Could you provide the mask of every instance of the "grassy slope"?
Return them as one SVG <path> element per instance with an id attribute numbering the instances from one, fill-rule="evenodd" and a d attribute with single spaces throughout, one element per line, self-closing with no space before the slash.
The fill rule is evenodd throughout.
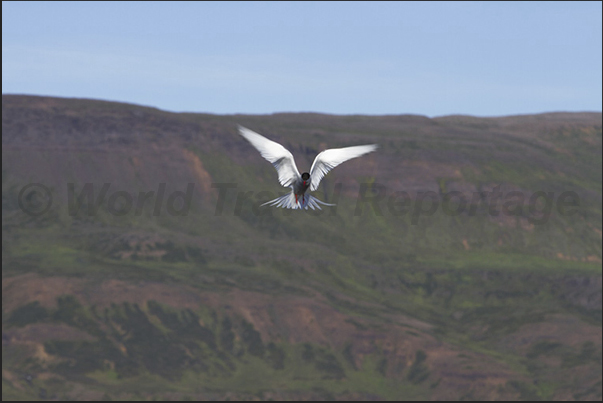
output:
<path id="1" fill-rule="evenodd" d="M 144 113 L 133 125 L 161 147 L 181 147 L 197 155 L 213 182 L 234 182 L 239 186 L 226 201 L 223 216 L 214 216 L 216 193 L 194 205 L 188 217 L 154 216 L 147 210 L 140 216 L 113 217 L 103 209 L 95 218 L 68 216 L 61 195 L 49 213 L 33 219 L 19 212 L 15 200 L 21 185 L 33 178 L 3 162 L 3 329 L 14 338 L 3 346 L 3 398 L 64 397 L 181 398 L 185 397 L 292 398 L 320 397 L 409 399 L 422 398 L 600 398 L 601 259 L 601 125 L 563 120 L 537 125 L 528 118 L 506 119 L 447 118 L 292 115 L 222 117 L 202 115 L 175 115 L 133 106 L 89 101 L 51 100 L 65 110 L 58 116 L 77 114 L 83 133 L 105 133 L 105 128 L 86 123 L 110 117 L 119 136 L 88 147 L 113 147 L 132 113 Z M 330 147 L 360 142 L 379 142 L 383 149 L 368 177 L 361 177 L 362 163 L 334 171 L 325 183 L 331 190 L 340 178 L 346 184 L 335 215 L 271 211 L 260 217 L 253 214 L 251 201 L 241 203 L 237 215 L 235 195 L 275 177 L 270 167 L 249 149 L 231 147 L 233 120 L 265 133 L 283 133 L 280 141 L 307 159 L 326 141 Z M 446 191 L 459 186 L 501 184 L 514 189 L 579 192 L 583 203 L 577 215 L 568 218 L 555 213 L 545 225 L 530 225 L 527 215 L 502 222 L 491 219 L 479 207 L 474 216 L 449 217 L 439 212 L 412 225 L 412 214 L 393 218 L 383 201 L 383 217 L 366 206 L 363 214 L 355 217 L 354 177 L 385 184 L 389 191 L 403 190 L 394 172 L 415 172 L 425 188 Z M 159 302 L 152 292 L 137 294 L 127 301 L 120 295 L 95 298 L 94 290 L 116 282 L 190 288 L 195 295 L 225 296 L 223 302 L 186 304 L 175 298 Z M 327 310 L 332 321 L 343 315 L 340 335 L 325 336 L 326 321 L 312 334 L 289 323 L 284 310 L 296 298 L 316 315 Z M 81 329 L 90 339 L 58 337 L 29 342 L 23 332 L 36 324 Z M 32 128 L 27 141 L 12 134 L 14 115 L 6 114 L 3 96 L 3 142 L 26 147 L 41 140 Z M 36 297 L 32 290 L 37 278 L 59 278 L 59 290 Z M 123 179 L 128 188 L 147 190 L 142 167 Z M 40 161 L 29 151 L 38 165 L 64 176 L 51 155 Z M 68 154 L 73 165 L 94 163 L 78 148 Z M 185 133 L 189 130 L 199 137 L 166 141 L 171 132 Z M 482 382 L 476 377 L 485 367 L 496 373 Z M 251 308 L 237 298 L 240 292 L 250 294 Z M 301 307 L 293 316 L 297 322 L 305 320 Z M 261 185 L 275 194 L 281 190 L 273 184 Z M 60 129 L 52 139 L 46 142 L 61 144 Z M 15 297 L 21 289 L 18 284 L 33 295 Z M 127 141 L 116 153 L 129 154 Z M 71 142 L 85 142 L 76 131 Z M 257 318 L 268 314 L 270 326 Z M 419 171 L 404 162 L 416 160 Z M 168 172 L 171 161 L 161 162 Z"/>

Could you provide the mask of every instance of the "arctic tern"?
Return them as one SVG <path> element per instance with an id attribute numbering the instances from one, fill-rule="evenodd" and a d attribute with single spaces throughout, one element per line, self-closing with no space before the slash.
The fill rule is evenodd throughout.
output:
<path id="1" fill-rule="evenodd" d="M 321 209 L 319 204 L 333 206 L 334 204 L 325 203 L 306 193 L 308 190 L 315 191 L 323 177 L 331 170 L 345 161 L 355 158 L 376 150 L 378 146 L 376 144 L 324 150 L 316 156 L 309 172 L 299 173 L 292 155 L 288 150 L 281 145 L 264 137 L 257 133 L 239 125 L 239 133 L 246 139 L 260 152 L 261 156 L 271 163 L 277 170 L 279 183 L 284 187 L 290 187 L 292 192 L 263 204 L 273 206 L 294 209 Z"/>

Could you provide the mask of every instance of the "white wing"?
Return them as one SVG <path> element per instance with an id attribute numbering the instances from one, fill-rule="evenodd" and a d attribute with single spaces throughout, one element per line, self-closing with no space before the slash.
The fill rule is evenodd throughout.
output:
<path id="1" fill-rule="evenodd" d="M 310 191 L 315 191 L 318 187 L 321 180 L 329 171 L 342 163 L 346 161 L 376 150 L 378 146 L 376 145 L 363 145 L 337 149 L 328 149 L 318 154 L 314 161 L 310 171 L 311 181 Z"/>
<path id="2" fill-rule="evenodd" d="M 301 176 L 295 164 L 292 154 L 281 145 L 264 137 L 261 135 L 239 125 L 239 133 L 245 138 L 260 152 L 261 156 L 270 162 L 276 169 L 278 173 L 278 178 L 281 185 L 285 187 L 289 186 Z"/>

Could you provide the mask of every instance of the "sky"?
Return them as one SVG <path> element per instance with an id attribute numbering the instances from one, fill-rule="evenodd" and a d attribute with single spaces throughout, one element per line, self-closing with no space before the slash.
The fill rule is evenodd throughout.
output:
<path id="1" fill-rule="evenodd" d="M 269 114 L 279 112 L 317 112 L 335 114 L 418 114 L 432 117 L 453 114 L 495 116 L 561 111 L 602 111 L 602 2 L 171 2 L 2 2 L 2 93 L 102 99 L 145 105 L 176 112 Z"/>

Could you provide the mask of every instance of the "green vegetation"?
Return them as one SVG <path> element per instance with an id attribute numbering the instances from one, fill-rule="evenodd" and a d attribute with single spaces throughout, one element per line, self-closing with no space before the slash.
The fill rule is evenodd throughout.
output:
<path id="1" fill-rule="evenodd" d="M 305 113 L 231 117 L 170 113 L 135 106 L 91 101 L 57 100 L 53 110 L 4 99 L 3 144 L 32 146 L 3 152 L 3 399 L 196 399 L 380 399 L 601 399 L 601 116 L 548 116 L 483 119 L 464 117 L 428 118 L 413 116 L 332 116 Z M 337 169 L 327 176 L 317 196 L 327 201 L 337 198 L 337 206 L 318 213 L 259 208 L 261 203 L 282 193 L 272 167 L 234 133 L 234 123 L 242 123 L 290 147 L 301 170 L 325 144 L 331 147 L 372 142 L 382 144 L 379 153 Z M 76 215 L 68 214 L 65 181 L 76 183 L 77 194 L 89 182 L 98 190 L 109 180 L 113 191 L 148 192 L 167 182 L 168 193 L 195 183 L 195 196 L 187 216 L 169 215 L 164 204 L 158 215 L 152 202 L 124 216 L 113 215 L 105 201 L 91 217 L 84 204 Z M 575 191 L 581 201 L 574 215 L 562 215 L 554 205 L 547 220 L 526 205 L 517 216 L 489 214 L 488 193 L 498 184 L 504 193 L 521 190 L 526 193 Z M 416 214 L 416 185 L 440 195 L 460 189 L 467 195 L 465 211 L 447 215 L 441 205 L 433 214 Z M 52 191 L 53 205 L 41 216 L 26 215 L 19 207 L 18 197 L 24 183 L 44 183 Z M 399 215 L 388 199 L 395 191 L 409 191 L 412 201 L 407 213 Z M 359 208 L 356 196 L 362 182 L 371 196 L 386 192 L 376 209 L 370 202 Z M 219 192 L 211 183 L 237 184 L 227 192 L 218 213 Z M 70 146 L 68 154 L 55 152 L 51 146 Z M 18 136 L 22 127 L 31 127 L 26 141 Z M 334 193 L 338 182 L 344 183 L 339 197 Z M 79 124 L 62 120 L 76 114 Z M 547 208 L 543 198 L 536 211 Z M 38 144 L 50 146 L 40 154 Z"/>

